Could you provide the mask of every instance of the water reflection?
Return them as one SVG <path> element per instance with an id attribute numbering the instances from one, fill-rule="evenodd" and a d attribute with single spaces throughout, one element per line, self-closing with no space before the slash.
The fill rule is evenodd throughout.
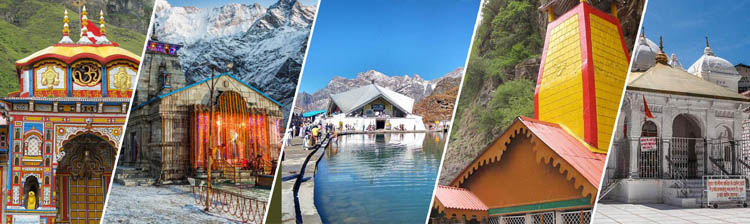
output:
<path id="1" fill-rule="evenodd" d="M 326 156 L 320 161 L 315 181 L 315 203 L 324 222 L 329 223 L 423 223 L 426 217 L 445 141 L 442 134 L 404 133 L 402 134 L 369 134 L 340 136 L 336 143 L 326 150 Z"/>

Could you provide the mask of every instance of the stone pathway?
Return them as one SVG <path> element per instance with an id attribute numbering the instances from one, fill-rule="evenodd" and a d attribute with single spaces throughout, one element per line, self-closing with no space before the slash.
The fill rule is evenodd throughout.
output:
<path id="1" fill-rule="evenodd" d="M 597 224 L 622 223 L 700 223 L 750 223 L 750 208 L 746 208 L 728 207 L 716 209 L 708 208 L 682 208 L 664 204 L 623 204 L 611 201 L 602 201 L 597 204 L 593 222 Z"/>
<path id="2" fill-rule="evenodd" d="M 284 148 L 285 157 L 282 163 L 281 176 L 283 177 L 299 173 L 301 167 L 310 151 L 302 149 L 302 138 L 296 137 L 292 139 L 291 145 Z M 309 224 L 313 224 L 322 223 L 319 215 L 317 209 L 314 204 L 314 179 L 311 179 L 301 184 L 299 194 L 300 204 L 304 223 Z M 296 179 L 286 181 L 282 182 L 282 222 L 287 223 L 295 223 L 295 214 L 294 201 L 292 189 Z M 319 150 L 311 159 L 308 163 L 305 173 L 305 177 L 312 177 L 314 170 L 314 164 L 324 150 Z"/>

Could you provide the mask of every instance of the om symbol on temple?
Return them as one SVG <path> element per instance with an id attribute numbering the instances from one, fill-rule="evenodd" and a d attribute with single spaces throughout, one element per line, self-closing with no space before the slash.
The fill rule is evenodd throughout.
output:
<path id="1" fill-rule="evenodd" d="M 98 84 L 101 80 L 101 71 L 98 65 L 92 62 L 84 61 L 85 62 L 80 62 L 74 65 L 73 72 L 73 81 L 77 84 L 83 86 L 94 86 Z"/>

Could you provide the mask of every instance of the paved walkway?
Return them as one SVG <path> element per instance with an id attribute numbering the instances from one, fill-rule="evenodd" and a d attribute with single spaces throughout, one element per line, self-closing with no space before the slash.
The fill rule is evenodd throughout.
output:
<path id="1" fill-rule="evenodd" d="M 715 209 L 709 208 L 683 208 L 662 204 L 622 204 L 610 201 L 598 202 L 596 209 L 593 222 L 597 224 L 618 223 L 696 223 L 750 223 L 750 208 L 740 208 L 732 207 Z"/>
<path id="2" fill-rule="evenodd" d="M 301 167 L 310 151 L 302 149 L 302 138 L 298 137 L 292 138 L 291 146 L 284 147 L 284 161 L 282 161 L 281 176 L 283 177 L 299 173 Z M 299 195 L 300 205 L 304 223 L 310 224 L 322 223 L 320 217 L 314 204 L 314 179 L 311 179 L 301 184 Z M 282 222 L 287 223 L 295 223 L 294 199 L 292 189 L 296 179 L 286 181 L 282 182 Z M 305 173 L 305 177 L 312 177 L 314 173 L 314 165 L 323 150 L 319 150 L 308 163 Z"/>

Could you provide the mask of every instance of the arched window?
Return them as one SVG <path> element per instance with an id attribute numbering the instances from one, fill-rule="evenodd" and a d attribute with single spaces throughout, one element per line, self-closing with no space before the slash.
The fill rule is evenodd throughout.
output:
<path id="1" fill-rule="evenodd" d="M 657 137 L 658 135 L 658 130 L 656 124 L 652 121 L 647 121 L 643 124 L 642 128 L 641 137 Z"/>
<path id="2" fill-rule="evenodd" d="M 31 156 L 40 156 L 41 154 L 42 141 L 36 136 L 29 136 L 24 143 L 25 148 L 24 153 L 24 155 Z"/>

